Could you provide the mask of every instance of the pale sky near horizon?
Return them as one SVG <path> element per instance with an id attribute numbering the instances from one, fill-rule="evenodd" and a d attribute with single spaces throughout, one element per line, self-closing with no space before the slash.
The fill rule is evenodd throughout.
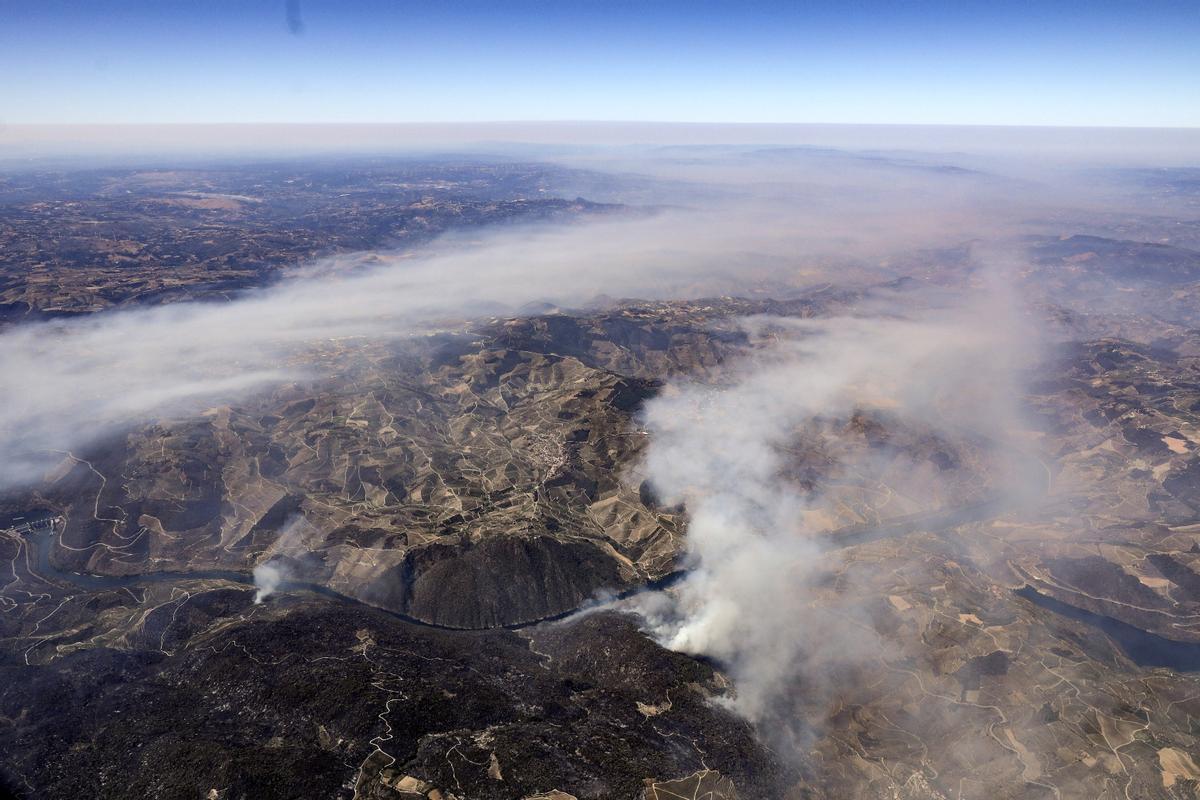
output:
<path id="1" fill-rule="evenodd" d="M 0 7 L 0 123 L 380 123 L 518 120 L 630 120 L 720 122 L 1200 127 L 1200 4 L 1189 2 L 895 2 L 868 0 L 823 3 L 525 0 L 420 3 L 373 0 L 197 0 L 193 2 L 2 0 Z"/>

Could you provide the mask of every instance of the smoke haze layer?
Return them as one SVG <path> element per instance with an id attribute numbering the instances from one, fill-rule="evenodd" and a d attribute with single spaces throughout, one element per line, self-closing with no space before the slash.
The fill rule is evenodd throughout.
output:
<path id="1" fill-rule="evenodd" d="M 830 164 L 828 154 L 783 154 L 769 159 L 723 152 L 688 169 L 689 181 L 643 178 L 655 196 L 689 204 L 636 208 L 570 225 L 498 228 L 466 236 L 449 234 L 421 252 L 370 252 L 331 257 L 295 271 L 295 277 L 224 303 L 188 303 L 91 315 L 83 319 L 21 325 L 0 334 L 0 444 L 8 456 L 0 470 L 0 485 L 33 481 L 64 452 L 157 415 L 186 414 L 283 381 L 328 374 L 331 367 L 353 359 L 358 343 L 410 337 L 432 330 L 461 329 L 472 319 L 513 313 L 534 300 L 560 307 L 585 304 L 601 297 L 680 298 L 750 293 L 779 294 L 835 279 L 865 285 L 892 275 L 883 265 L 895 254 L 1011 232 L 1014 215 L 1027 207 L 1010 190 L 990 179 L 887 164 L 880 173 L 871 163 Z M 675 173 L 682 169 L 674 152 L 667 159 Z"/>

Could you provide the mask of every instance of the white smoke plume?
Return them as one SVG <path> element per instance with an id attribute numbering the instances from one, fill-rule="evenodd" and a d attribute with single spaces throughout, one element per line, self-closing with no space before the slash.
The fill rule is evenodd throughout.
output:
<path id="1" fill-rule="evenodd" d="M 256 566 L 253 570 L 253 575 L 256 591 L 253 602 L 257 605 L 262 603 L 265 599 L 277 591 L 280 585 L 291 578 L 290 571 L 285 563 L 271 561 Z"/>
<path id="2" fill-rule="evenodd" d="M 305 542 L 318 531 L 302 516 L 298 515 L 292 517 L 286 522 L 268 551 L 264 554 L 267 558 L 254 567 L 253 576 L 256 592 L 253 602 L 257 605 L 279 590 L 280 586 L 299 577 L 299 558 L 312 550 Z"/>
<path id="3" fill-rule="evenodd" d="M 984 427 L 988 435 L 1000 438 L 1013 420 L 1013 368 L 1031 343 L 1017 331 L 1008 298 L 988 292 L 967 299 L 962 307 L 891 313 L 820 320 L 751 320 L 751 328 L 770 337 L 726 386 L 684 385 L 670 387 L 646 406 L 644 420 L 652 438 L 643 468 L 666 503 L 685 503 L 689 519 L 687 543 L 689 575 L 671 594 L 641 599 L 641 610 L 659 640 L 673 649 L 714 658 L 728 670 L 737 688 L 736 708 L 752 720 L 762 720 L 787 684 L 802 673 L 811 648 L 844 650 L 855 645 L 849 636 L 817 628 L 810 578 L 827 554 L 815 538 L 804 513 L 821 501 L 785 477 L 789 447 L 802 427 L 817 418 L 847 418 L 864 409 L 884 408 L 893 424 L 913 424 L 940 431 Z"/>

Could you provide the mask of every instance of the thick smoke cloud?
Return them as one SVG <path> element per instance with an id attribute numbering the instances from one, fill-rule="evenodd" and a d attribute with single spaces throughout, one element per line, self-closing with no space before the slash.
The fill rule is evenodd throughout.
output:
<path id="1" fill-rule="evenodd" d="M 1015 422 L 1015 367 L 1031 354 L 1029 338 L 1013 335 L 1020 321 L 1008 295 L 986 287 L 946 308 L 943 296 L 930 309 L 902 311 L 883 301 L 868 306 L 872 315 L 815 320 L 755 319 L 748 326 L 762 345 L 727 385 L 715 386 L 682 384 L 649 402 L 644 419 L 652 441 L 643 468 L 667 503 L 684 503 L 688 512 L 689 575 L 670 595 L 641 598 L 640 607 L 655 634 L 669 647 L 718 660 L 730 670 L 737 688 L 736 708 L 752 719 L 762 720 L 789 681 L 797 677 L 810 657 L 805 648 L 844 652 L 853 645 L 844 631 L 835 637 L 815 626 L 811 575 L 828 553 L 815 536 L 808 514 L 830 498 L 803 489 L 787 477 L 789 447 L 802 429 L 820 419 L 848 419 L 864 411 L 881 410 L 892 425 L 940 431 L 983 426 L 999 458 L 1011 443 L 1004 440 Z M 867 472 L 863 463 L 840 465 L 841 470 Z M 926 486 L 933 497 L 940 487 Z"/>

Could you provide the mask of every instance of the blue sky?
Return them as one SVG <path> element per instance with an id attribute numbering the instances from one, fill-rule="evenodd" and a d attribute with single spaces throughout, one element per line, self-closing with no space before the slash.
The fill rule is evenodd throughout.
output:
<path id="1" fill-rule="evenodd" d="M 302 32 L 292 32 L 284 0 L 182 0 L 155 2 L 0 0 L 0 122 L 381 122 L 535 120 L 602 120 L 1073 125 L 1200 126 L 1200 0 L 1185 2 L 854 2 L 595 2 L 504 0 L 489 2 L 379 2 L 298 0 Z"/>

